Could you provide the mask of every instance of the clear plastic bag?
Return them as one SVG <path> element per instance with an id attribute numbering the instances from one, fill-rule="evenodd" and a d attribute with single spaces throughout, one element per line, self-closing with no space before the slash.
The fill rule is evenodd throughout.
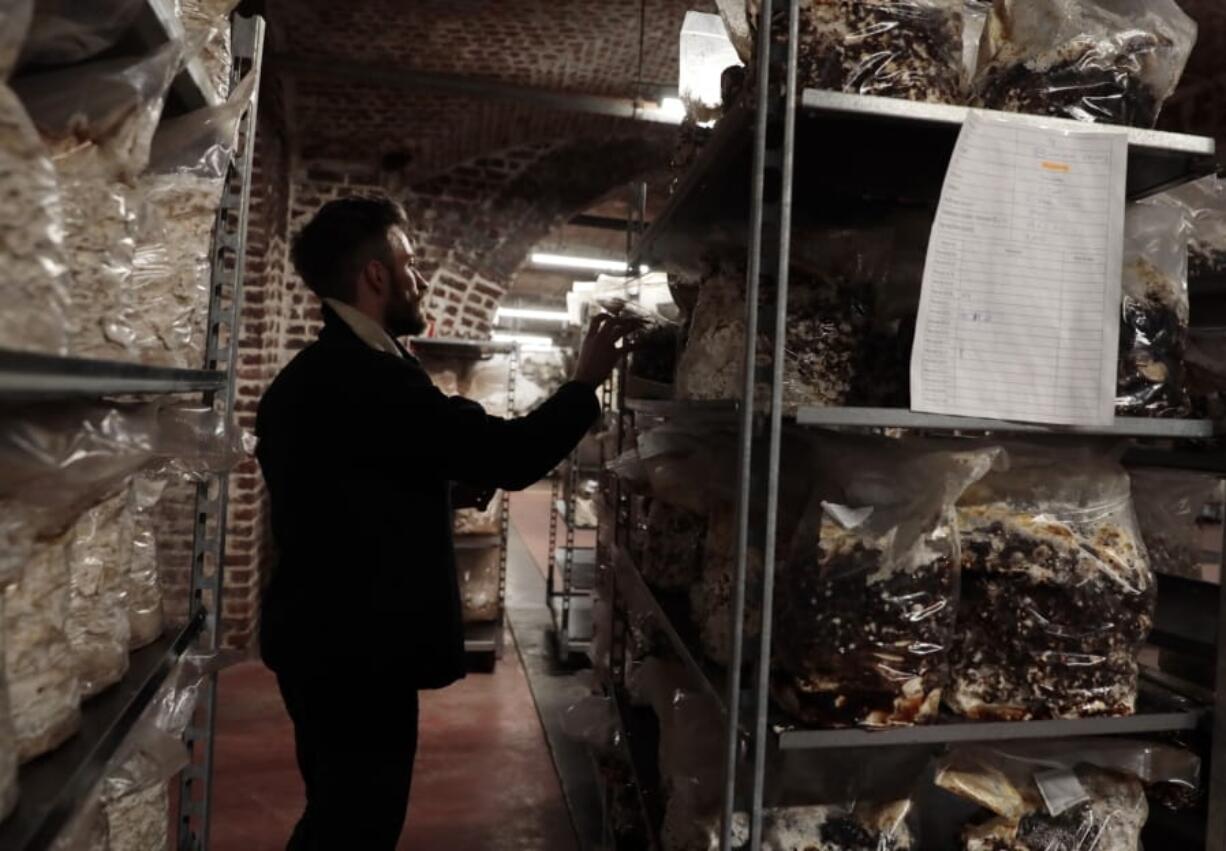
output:
<path id="1" fill-rule="evenodd" d="M 143 171 L 149 160 L 151 144 L 171 82 L 179 70 L 185 55 L 183 44 L 172 41 L 147 56 L 99 61 L 22 77 L 14 85 L 41 135 L 56 148 L 72 149 L 84 143 L 98 147 L 96 169 L 113 178 L 131 178 Z"/>
<path id="2" fill-rule="evenodd" d="M 1123 415 L 1166 417 L 1187 416 L 1190 406 L 1185 383 L 1185 360 L 1189 323 L 1189 303 L 1187 281 L 1189 222 L 1180 208 L 1167 205 L 1136 204 L 1127 210 L 1122 283 L 1122 302 L 1116 411 Z"/>
<path id="3" fill-rule="evenodd" d="M 612 698 L 601 695 L 587 695 L 570 705 L 564 712 L 561 727 L 564 734 L 599 751 L 612 750 L 616 745 L 619 733 L 619 724 L 616 707 Z"/>
<path id="4" fill-rule="evenodd" d="M 83 696 L 88 697 L 99 693 L 122 678 L 127 671 L 130 633 L 127 609 L 128 575 L 132 554 L 132 515 L 127 484 L 121 490 L 85 512 L 74 525 L 68 541 L 70 592 L 66 631 L 76 661 Z"/>
<path id="5" fill-rule="evenodd" d="M 5 590 L 4 646 L 9 698 L 16 732 L 16 753 L 19 760 L 24 762 L 54 749 L 76 732 L 79 726 L 81 694 L 77 662 L 67 631 L 70 594 L 70 575 L 68 559 L 68 533 L 35 540 L 21 577 Z"/>
<path id="6" fill-rule="evenodd" d="M 5 669 L 5 624 L 4 599 L 0 596 L 0 821 L 7 817 L 15 808 L 19 794 L 17 776 L 18 759 L 17 750 L 17 736 L 10 707 L 9 689 Z"/>
<path id="7" fill-rule="evenodd" d="M 837 4 L 824 0 L 812 0 L 801 19 L 801 78 L 806 85 L 855 93 L 933 102 L 959 103 L 963 100 L 962 51 L 962 4 L 956 0 L 842 0 Z M 830 48 L 840 63 L 832 68 Z M 837 17 L 830 19 L 831 8 L 838 8 Z"/>
<path id="8" fill-rule="evenodd" d="M 864 383 L 881 384 L 889 377 L 871 369 L 878 360 L 870 349 L 881 342 L 872 337 L 874 291 L 889 275 L 892 234 L 883 229 L 862 230 L 824 229 L 806 234 L 793 259 L 786 328 L 783 401 L 786 407 L 842 405 L 865 390 Z M 678 364 L 676 383 L 677 397 L 688 399 L 740 399 L 743 393 L 745 297 L 744 274 L 735 264 L 726 264 L 700 283 L 686 343 Z M 774 351 L 767 336 L 757 336 L 756 348 L 758 369 L 770 366 Z M 762 310 L 772 309 L 774 294 L 765 290 L 761 294 Z M 769 399 L 769 389 L 761 384 L 756 392 L 760 400 Z"/>
<path id="9" fill-rule="evenodd" d="M 1193 579 L 1208 579 L 1202 565 L 1209 561 L 1217 563 L 1222 544 L 1222 529 L 1220 515 L 1211 509 L 1221 506 L 1221 480 L 1213 475 L 1186 471 L 1149 468 L 1141 468 L 1130 473 L 1138 522 L 1152 567 L 1156 572 Z"/>
<path id="10" fill-rule="evenodd" d="M 238 4 L 238 0 L 178 0 L 181 18 L 189 41 L 202 40 L 201 59 L 219 96 L 225 98 L 229 92 L 232 65 L 230 16 Z"/>
<path id="11" fill-rule="evenodd" d="M 36 0 L 34 14 L 26 40 L 21 49 L 21 66 L 54 66 L 80 63 L 92 58 L 112 47 L 132 26 L 145 5 L 144 0 L 91 0 L 87 4 L 76 0 Z"/>
<path id="12" fill-rule="evenodd" d="M 453 534 L 457 536 L 472 535 L 488 535 L 499 534 L 501 527 L 502 495 L 501 491 L 496 491 L 484 509 L 472 508 L 457 509 L 454 513 L 453 528 Z"/>
<path id="13" fill-rule="evenodd" d="M 838 752 L 827 752 L 820 761 L 809 759 L 797 763 L 794 754 L 780 754 L 768 780 L 763 818 L 762 848 L 777 851 L 816 849 L 823 851 L 906 851 L 919 847 L 918 816 L 913 800 L 915 780 L 922 775 L 929 756 L 900 758 L 880 751 L 874 754 Z M 724 735 L 712 716 L 688 712 L 673 725 L 682 732 L 692 727 L 691 754 L 706 760 L 689 768 L 701 774 L 680 780 L 668 802 L 662 833 L 662 845 L 671 851 L 715 851 L 719 848 L 721 772 L 709 742 Z M 734 813 L 732 849 L 749 848 L 749 814 Z M 682 712 L 687 695 L 678 695 L 677 708 Z M 707 736 L 705 748 L 697 735 Z"/>
<path id="14" fill-rule="evenodd" d="M 138 208 L 130 181 L 147 165 L 151 142 L 171 82 L 184 56 L 180 44 L 172 42 L 146 58 L 97 62 L 22 78 L 16 88 L 49 148 L 61 188 L 65 248 L 74 278 L 69 326 L 71 352 L 84 357 L 123 359 L 132 357 L 136 331 L 130 324 L 129 292 L 134 266 Z"/>
<path id="15" fill-rule="evenodd" d="M 643 526 L 639 538 L 641 548 L 637 560 L 643 578 L 653 587 L 668 591 L 687 590 L 701 575 L 703 550 L 707 532 L 706 515 L 673 506 L 664 500 L 644 496 L 640 501 L 640 512 L 645 501 L 647 514 L 639 519 Z"/>
<path id="16" fill-rule="evenodd" d="M 497 620 L 501 604 L 499 592 L 500 572 L 500 551 L 497 547 L 457 548 L 456 557 L 463 607 L 463 619 L 465 623 L 488 622 Z"/>
<path id="17" fill-rule="evenodd" d="M 973 106 L 1140 127 L 1154 127 L 1164 103 L 1174 92 L 1197 37 L 1197 25 L 1171 0 L 997 0 L 984 31 L 972 96 Z"/>
<path id="18" fill-rule="evenodd" d="M 18 57 L 29 34 L 33 11 L 33 0 L 3 0 L 0 4 L 0 80 L 7 80 L 18 63 Z"/>
<path id="19" fill-rule="evenodd" d="M 746 338 L 743 275 L 739 275 L 734 267 L 727 267 L 701 282 L 685 346 L 679 360 L 676 375 L 677 398 L 697 400 L 740 399 L 743 394 L 743 376 Z"/>
<path id="20" fill-rule="evenodd" d="M 962 596 L 958 611 L 958 640 L 952 655 L 953 675 L 945 701 L 955 712 L 976 719 L 1015 720 L 1132 714 L 1137 701 L 1138 654 L 1151 628 L 1157 589 L 1133 509 L 1128 475 L 1111 456 L 1091 447 L 1008 444 L 1009 469 L 991 474 L 969 490 L 959 504 L 958 518 L 962 547 Z"/>
<path id="21" fill-rule="evenodd" d="M 873 727 L 933 721 L 948 677 L 948 658 L 955 636 L 960 553 L 954 504 L 965 489 L 987 473 L 1001 453 L 996 448 L 920 443 L 887 439 L 824 435 L 814 440 L 813 491 L 776 587 L 775 653 L 778 663 L 773 688 L 778 702 L 801 721 L 829 726 L 860 725 Z"/>
<path id="22" fill-rule="evenodd" d="M 164 625 L 158 553 L 155 509 L 166 487 L 167 481 L 146 475 L 134 476 L 130 494 L 133 529 L 133 549 L 127 584 L 127 609 L 130 632 L 130 649 L 137 649 L 156 641 L 162 634 Z"/>
<path id="23" fill-rule="evenodd" d="M 35 515 L 31 521 L 42 534 L 61 530 L 134 473 L 142 469 L 168 476 L 195 478 L 203 474 L 229 470 L 249 455 L 245 433 L 211 408 L 170 403 L 142 403 L 65 402 L 25 408 L 0 420 L 0 498 L 18 499 Z"/>
<path id="24" fill-rule="evenodd" d="M 802 0 L 800 7 L 800 45 L 798 61 L 798 83 L 806 87 L 932 102 L 962 103 L 964 95 L 962 0 Z M 720 3 L 725 23 L 746 63 L 748 46 L 739 10 L 726 9 L 733 4 Z M 749 0 L 746 18 L 750 29 L 756 29 L 760 3 Z M 777 39 L 787 35 L 781 14 L 773 26 Z"/>
<path id="25" fill-rule="evenodd" d="M 959 848 L 970 851 L 1004 848 L 1020 851 L 1140 851 L 1140 834 L 1148 816 L 1146 785 L 1170 784 L 1194 790 L 1199 785 L 1200 761 L 1192 752 L 1166 745 L 1123 739 L 1100 739 L 958 747 L 938 762 L 935 785 L 982 807 L 986 812 L 964 827 Z"/>
<path id="26" fill-rule="evenodd" d="M 256 76 L 248 75 L 225 103 L 162 122 L 154 138 L 148 170 L 136 181 L 135 194 L 139 199 L 131 288 L 124 324 L 133 330 L 132 346 L 144 363 L 195 368 L 203 364 L 212 268 L 213 231 L 236 141 L 239 122 L 251 103 Z"/>
<path id="27" fill-rule="evenodd" d="M 67 354 L 66 324 L 70 284 L 63 235 L 63 216 L 60 190 L 55 170 L 25 108 L 15 93 L 4 83 L 16 60 L 31 12 L 30 0 L 5 0 L 0 5 L 0 265 L 5 271 L 0 288 L 0 348 L 56 354 Z"/>
<path id="28" fill-rule="evenodd" d="M 1190 281 L 1211 277 L 1219 277 L 1226 274 L 1226 183 L 1216 175 L 1210 175 L 1199 180 L 1188 183 L 1148 200 L 1142 203 L 1173 205 L 1183 210 L 1193 224 L 1189 244 L 1188 275 Z"/>
<path id="29" fill-rule="evenodd" d="M 169 781 L 189 763 L 189 755 L 181 737 L 195 708 L 206 659 L 189 656 L 181 661 L 173 675 L 160 690 L 108 767 L 99 788 L 109 835 L 109 851 L 164 851 L 169 848 Z"/>

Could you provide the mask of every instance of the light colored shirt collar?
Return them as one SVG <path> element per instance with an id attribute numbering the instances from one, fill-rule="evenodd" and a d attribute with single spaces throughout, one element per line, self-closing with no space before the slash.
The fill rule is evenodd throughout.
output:
<path id="1" fill-rule="evenodd" d="M 356 308 L 350 305 L 333 298 L 324 298 L 324 303 L 334 311 L 364 343 L 375 350 L 403 357 L 403 354 L 393 339 L 379 324 Z"/>

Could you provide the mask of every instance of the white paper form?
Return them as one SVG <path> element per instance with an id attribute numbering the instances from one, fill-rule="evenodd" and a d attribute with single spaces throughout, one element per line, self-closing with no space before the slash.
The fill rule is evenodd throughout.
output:
<path id="1" fill-rule="evenodd" d="M 928 249 L 911 371 L 911 404 L 915 411 L 1067 425 L 1102 426 L 1113 422 L 1117 367 L 1127 152 L 1127 137 L 1119 131 L 1071 131 L 1020 126 L 1005 116 L 972 113 L 964 123 L 946 178 Z"/>

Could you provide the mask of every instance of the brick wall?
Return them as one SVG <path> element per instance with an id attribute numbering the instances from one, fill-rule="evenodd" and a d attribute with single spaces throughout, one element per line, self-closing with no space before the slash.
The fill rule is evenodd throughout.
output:
<path id="1" fill-rule="evenodd" d="M 586 208 L 612 189 L 666 163 L 673 130 L 654 131 L 631 137 L 587 138 L 515 146 L 476 157 L 430 179 L 404 186 L 403 175 L 381 171 L 376 167 L 316 160 L 304 162 L 296 173 L 290 232 L 299 228 L 324 202 L 344 195 L 383 191 L 403 200 L 413 221 L 415 246 L 431 291 L 428 305 L 439 335 L 488 337 L 494 311 L 532 247 L 573 214 Z M 294 350 L 313 338 L 320 318 L 300 283 L 288 280 L 286 289 L 293 294 L 288 346 Z"/>

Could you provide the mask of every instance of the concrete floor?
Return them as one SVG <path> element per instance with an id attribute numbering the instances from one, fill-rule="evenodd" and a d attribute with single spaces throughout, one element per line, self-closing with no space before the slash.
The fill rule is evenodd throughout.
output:
<path id="1" fill-rule="evenodd" d="M 420 742 L 411 804 L 399 851 L 452 848 L 458 851 L 571 851 L 578 846 L 555 769 L 518 653 L 508 635 L 507 651 L 492 674 L 475 673 L 446 690 L 422 693 Z M 226 670 L 221 676 L 216 741 L 212 851 L 277 851 L 283 847 L 303 807 L 303 792 L 294 761 L 292 729 L 271 674 L 255 661 Z M 543 563 L 547 547 L 548 489 L 539 489 L 513 497 L 513 523 L 538 565 Z"/>

